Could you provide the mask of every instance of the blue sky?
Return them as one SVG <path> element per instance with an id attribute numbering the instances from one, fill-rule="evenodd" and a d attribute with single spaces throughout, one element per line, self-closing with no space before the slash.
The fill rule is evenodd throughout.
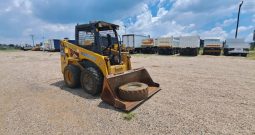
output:
<path id="1" fill-rule="evenodd" d="M 103 20 L 115 23 L 121 26 L 119 33 L 124 35 L 124 26 L 128 26 L 126 28 L 127 33 L 131 33 L 151 35 L 153 37 L 191 35 L 200 35 L 201 38 L 208 37 L 213 37 L 230 38 L 234 37 L 235 32 L 237 11 L 240 0 L 163 0 L 142 0 L 138 1 L 122 0 L 66 0 L 1 0 L 0 5 L 0 39 L 1 43 L 31 43 L 31 34 L 35 35 L 36 42 L 40 42 L 44 39 L 57 38 L 61 39 L 65 37 L 74 38 L 74 26 L 78 23 L 86 23 L 92 20 Z M 238 36 L 241 38 L 245 38 L 246 41 L 252 41 L 252 34 L 255 27 L 255 0 L 244 0 L 244 3 L 241 12 L 239 32 Z"/>

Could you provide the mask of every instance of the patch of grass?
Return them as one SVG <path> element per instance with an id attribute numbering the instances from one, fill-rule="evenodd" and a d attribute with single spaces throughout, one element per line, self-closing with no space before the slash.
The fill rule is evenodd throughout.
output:
<path id="1" fill-rule="evenodd" d="M 251 51 L 250 51 L 247 57 L 249 59 L 255 60 L 255 50 Z"/>
<path id="2" fill-rule="evenodd" d="M 128 121 L 132 120 L 135 116 L 135 113 L 129 112 L 128 113 L 124 113 L 123 115 L 123 119 Z"/>
<path id="3" fill-rule="evenodd" d="M 6 48 L 0 47 L 0 52 L 8 52 L 21 51 L 19 49 L 11 48 Z"/>

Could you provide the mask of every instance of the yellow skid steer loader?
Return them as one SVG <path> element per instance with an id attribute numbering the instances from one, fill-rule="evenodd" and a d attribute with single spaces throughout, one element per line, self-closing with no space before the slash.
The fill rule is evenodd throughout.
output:
<path id="1" fill-rule="evenodd" d="M 160 90 L 159 84 L 154 82 L 148 73 L 146 69 L 142 68 L 136 69 L 131 68 L 130 56 L 128 52 L 122 52 L 118 37 L 117 30 L 119 26 L 117 25 L 101 21 L 96 21 L 88 24 L 76 25 L 75 30 L 75 43 L 71 43 L 66 40 L 62 40 L 60 49 L 61 57 L 61 65 L 62 71 L 66 85 L 71 88 L 75 88 L 81 86 L 88 93 L 92 95 L 101 94 L 101 99 L 105 102 L 118 108 L 128 112 Z"/>

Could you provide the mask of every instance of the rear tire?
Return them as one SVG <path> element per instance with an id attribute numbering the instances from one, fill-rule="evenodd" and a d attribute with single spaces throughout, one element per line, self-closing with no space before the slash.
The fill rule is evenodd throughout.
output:
<path id="1" fill-rule="evenodd" d="M 80 71 L 79 67 L 78 67 L 74 65 L 69 65 L 65 67 L 64 72 L 64 81 L 66 85 L 70 88 L 75 88 L 79 86 L 80 84 Z"/>
<path id="2" fill-rule="evenodd" d="M 229 54 L 227 49 L 224 49 L 224 55 L 226 56 L 230 55 Z"/>
<path id="3" fill-rule="evenodd" d="M 194 49 L 193 52 L 193 56 L 197 56 L 198 54 L 198 49 Z"/>
<path id="4" fill-rule="evenodd" d="M 82 71 L 80 81 L 81 81 L 81 85 L 85 92 L 87 92 L 89 94 L 93 95 L 93 96 L 98 94 L 101 93 L 103 84 L 103 76 L 101 72 L 95 67 L 93 66 L 91 66 L 86 68 Z"/>
<path id="5" fill-rule="evenodd" d="M 247 57 L 247 54 L 241 54 L 242 57 Z"/>

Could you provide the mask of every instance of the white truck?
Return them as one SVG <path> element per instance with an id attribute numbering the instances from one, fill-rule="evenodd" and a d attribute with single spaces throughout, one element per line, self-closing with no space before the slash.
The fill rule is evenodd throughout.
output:
<path id="1" fill-rule="evenodd" d="M 157 52 L 157 46 L 156 46 L 153 38 L 146 38 L 148 39 L 143 39 L 141 45 L 142 51 L 141 49 L 142 53 L 150 54 L 153 54 Z"/>
<path id="2" fill-rule="evenodd" d="M 250 45 L 243 40 L 245 39 L 226 39 L 224 46 L 224 55 L 240 55 L 246 57 L 249 52 Z"/>
<path id="3" fill-rule="evenodd" d="M 130 52 L 131 53 L 141 53 L 142 49 L 141 47 L 142 41 L 143 39 L 147 39 L 150 37 L 148 36 L 141 35 L 131 34 L 124 34 L 126 35 L 122 35 L 123 46 L 124 45 L 126 49 L 126 50 Z"/>
<path id="4" fill-rule="evenodd" d="M 43 50 L 46 51 L 50 51 L 54 52 L 55 51 L 59 52 L 60 50 L 60 39 L 50 39 L 46 40 L 43 44 Z M 75 40 L 67 40 L 71 43 L 75 43 Z"/>
<path id="5" fill-rule="evenodd" d="M 177 53 L 178 52 L 177 50 L 179 46 L 178 40 L 172 36 L 170 37 L 165 37 L 157 38 L 156 42 L 155 40 L 158 52 L 159 55 L 173 55 Z"/>
<path id="6" fill-rule="evenodd" d="M 200 37 L 198 36 L 181 36 L 180 39 L 180 45 L 179 43 L 180 49 L 180 55 L 188 55 L 197 56 L 199 51 L 200 45 Z"/>
<path id="7" fill-rule="evenodd" d="M 220 55 L 222 50 L 222 47 L 223 45 L 219 38 L 206 38 L 205 40 L 204 38 L 204 43 L 203 54 L 206 55 Z"/>

